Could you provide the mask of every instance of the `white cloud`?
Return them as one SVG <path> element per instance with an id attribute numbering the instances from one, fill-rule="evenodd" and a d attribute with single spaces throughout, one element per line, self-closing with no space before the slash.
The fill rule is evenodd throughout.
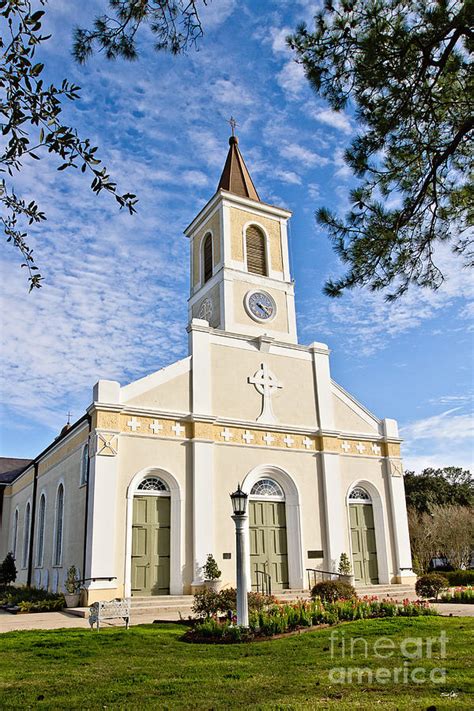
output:
<path id="1" fill-rule="evenodd" d="M 315 183 L 310 183 L 307 185 L 309 197 L 310 196 L 313 200 L 316 200 L 320 198 L 320 188 L 319 184 Z"/>
<path id="2" fill-rule="evenodd" d="M 274 54 L 289 54 L 290 50 L 286 43 L 286 38 L 293 32 L 292 28 L 288 27 L 278 28 L 276 27 L 272 27 L 269 33 L 271 38 L 272 44 L 272 50 Z"/>
<path id="3" fill-rule="evenodd" d="M 245 87 L 234 81 L 227 79 L 219 79 L 211 86 L 211 90 L 216 101 L 228 107 L 250 106 L 254 103 L 254 99 L 246 89 Z"/>
<path id="4" fill-rule="evenodd" d="M 344 151 L 342 148 L 338 148 L 335 153 L 334 158 L 334 164 L 336 168 L 334 175 L 338 178 L 342 180 L 346 180 L 353 175 L 352 171 L 349 165 L 345 162 L 344 157 Z"/>
<path id="5" fill-rule="evenodd" d="M 439 414 L 413 421 L 400 428 L 401 437 L 405 440 L 403 445 L 404 463 L 406 469 L 418 471 L 428 467 L 441 468 L 448 466 L 460 466 L 464 468 L 472 469 L 474 465 L 474 451 L 472 446 L 474 435 L 474 419 L 472 414 L 462 413 L 459 408 L 452 408 Z"/>
<path id="6" fill-rule="evenodd" d="M 206 5 L 199 5 L 199 14 L 204 30 L 205 35 L 203 41 L 205 41 L 207 31 L 215 29 L 223 24 L 230 16 L 233 12 L 236 6 L 236 0 L 212 0 Z"/>
<path id="7" fill-rule="evenodd" d="M 208 185 L 209 181 L 209 177 L 201 171 L 197 170 L 189 170 L 183 172 L 182 176 L 182 182 L 191 186 L 193 185 L 202 187 Z"/>
<path id="8" fill-rule="evenodd" d="M 352 128 L 349 116 L 344 111 L 336 111 L 328 108 L 326 109 L 317 109 L 311 112 L 312 117 L 319 122 L 329 126 L 344 133 L 348 134 L 352 133 Z"/>
<path id="9" fill-rule="evenodd" d="M 417 420 L 408 424 L 401 429 L 401 433 L 404 438 L 411 440 L 432 439 L 434 435 L 437 438 L 444 438 L 451 441 L 456 440 L 468 439 L 472 441 L 474 438 L 474 418 L 469 414 L 453 414 L 459 412 L 460 408 L 452 408 L 437 415 Z"/>
<path id="10" fill-rule="evenodd" d="M 301 184 L 301 179 L 296 173 L 292 171 L 287 171 L 279 169 L 274 171 L 274 176 L 278 178 L 284 182 L 292 184 Z"/>
<path id="11" fill-rule="evenodd" d="M 384 292 L 372 292 L 365 288 L 355 289 L 346 293 L 339 299 L 315 300 L 307 306 L 302 320 L 303 332 L 313 333 L 317 330 L 338 339 L 339 346 L 353 351 L 364 357 L 388 347 L 393 339 L 403 333 L 409 332 L 434 317 L 442 310 L 453 304 L 464 307 L 466 302 L 474 299 L 474 283 L 468 271 L 459 269 L 459 258 L 451 252 L 448 245 L 444 244 L 438 246 L 433 259 L 445 275 L 445 281 L 437 291 L 413 286 L 400 298 L 394 303 L 386 303 Z"/>
<path id="12" fill-rule="evenodd" d="M 282 70 L 278 73 L 276 78 L 279 85 L 284 91 L 289 99 L 295 99 L 299 97 L 306 86 L 307 82 L 302 65 L 291 59 L 283 66 Z"/>
<path id="13" fill-rule="evenodd" d="M 290 160 L 299 162 L 306 167 L 313 167 L 317 165 L 322 166 L 327 165 L 330 161 L 325 157 L 315 152 L 296 143 L 284 143 L 279 147 L 279 152 L 281 156 Z"/>

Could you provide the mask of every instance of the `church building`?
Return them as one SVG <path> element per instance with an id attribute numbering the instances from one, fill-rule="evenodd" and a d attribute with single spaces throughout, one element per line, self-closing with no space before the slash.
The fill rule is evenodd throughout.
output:
<path id="1" fill-rule="evenodd" d="M 84 584 L 87 602 L 132 596 L 188 594 L 203 585 L 203 564 L 212 553 L 222 573 L 222 585 L 235 585 L 235 532 L 229 495 L 240 484 L 249 497 L 248 544 L 250 551 L 250 579 L 255 590 L 262 575 L 270 577 L 273 591 L 306 589 L 315 571 L 336 571 L 343 552 L 350 558 L 356 585 L 388 585 L 413 581 L 398 427 L 394 419 L 378 419 L 331 378 L 329 346 L 316 341 L 307 346 L 298 343 L 293 282 L 290 268 L 287 229 L 291 211 L 262 202 L 239 150 L 238 139 L 233 135 L 218 189 L 185 230 L 190 253 L 189 356 L 128 385 L 101 379 L 93 388 L 92 401 L 86 413 L 33 460 L 2 460 L 4 474 L 0 476 L 0 560 L 11 550 L 16 558 L 18 582 L 62 591 L 68 566 L 75 565 Z"/>

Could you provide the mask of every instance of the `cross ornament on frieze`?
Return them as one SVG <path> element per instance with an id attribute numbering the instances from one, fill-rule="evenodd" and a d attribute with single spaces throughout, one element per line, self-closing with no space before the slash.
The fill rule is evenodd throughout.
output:
<path id="1" fill-rule="evenodd" d="M 256 421 L 268 423 L 276 423 L 277 421 L 273 411 L 272 402 L 272 397 L 276 391 L 283 388 L 283 385 L 271 371 L 265 363 L 262 363 L 260 368 L 253 376 L 248 378 L 248 382 L 254 385 L 257 391 L 262 397 L 262 407 L 261 412 Z"/>

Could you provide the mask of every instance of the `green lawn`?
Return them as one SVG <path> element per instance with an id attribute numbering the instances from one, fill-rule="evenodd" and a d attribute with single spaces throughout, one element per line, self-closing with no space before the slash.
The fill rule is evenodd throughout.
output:
<path id="1" fill-rule="evenodd" d="M 472 709 L 472 681 L 469 688 L 469 669 L 472 658 L 473 618 L 418 617 L 400 619 L 362 620 L 282 639 L 243 645 L 197 645 L 180 642 L 184 629 L 177 625 L 145 625 L 129 629 L 109 628 L 98 632 L 78 629 L 12 632 L 0 636 L 0 709 L 21 708 L 87 709 L 112 708 L 227 709 L 231 708 L 282 709 L 312 708 L 331 709 L 424 709 Z M 379 668 L 402 667 L 408 675 L 417 667 L 428 677 L 434 668 L 446 668 L 446 682 L 438 684 L 428 681 L 424 683 L 381 683 L 374 680 L 342 684 L 331 682 L 328 672 L 335 667 L 364 667 L 374 672 Z M 442 658 L 439 643 L 433 643 L 432 659 L 409 659 L 401 654 L 400 644 L 408 638 L 426 639 L 439 636 L 443 630 L 447 636 L 446 658 Z M 379 637 L 390 638 L 397 649 L 391 658 L 381 659 L 375 656 L 373 646 Z M 349 658 L 350 637 L 357 637 L 355 657 Z M 406 644 L 405 653 L 413 655 L 417 648 L 414 641 Z M 345 660 L 339 642 L 345 639 Z M 335 638 L 331 660 L 331 632 Z M 368 651 L 366 659 L 363 641 L 367 641 Z"/>

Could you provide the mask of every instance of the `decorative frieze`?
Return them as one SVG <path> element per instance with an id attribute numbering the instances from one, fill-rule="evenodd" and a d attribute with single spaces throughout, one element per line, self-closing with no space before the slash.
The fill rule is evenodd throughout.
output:
<path id="1" fill-rule="evenodd" d="M 110 429 L 103 426 L 109 423 L 114 425 L 115 434 L 124 433 L 133 436 L 180 440 L 203 440 L 231 446 L 241 446 L 275 448 L 293 451 L 314 452 L 322 451 L 341 455 L 371 458 L 381 457 L 400 458 L 400 444 L 396 442 L 375 441 L 346 438 L 342 439 L 336 435 L 314 435 L 272 429 L 271 425 L 267 430 L 219 424 L 207 421 L 190 421 L 160 417 L 156 418 L 120 413 L 106 413 L 98 412 L 95 417 L 99 429 Z M 102 432 L 106 440 L 97 441 L 97 445 L 102 451 L 96 453 L 114 457 L 113 451 L 117 451 L 118 443 L 106 432 Z"/>

